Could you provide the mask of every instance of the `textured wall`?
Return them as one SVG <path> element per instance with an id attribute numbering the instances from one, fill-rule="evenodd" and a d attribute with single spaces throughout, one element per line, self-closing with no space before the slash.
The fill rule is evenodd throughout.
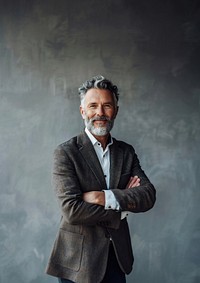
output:
<path id="1" fill-rule="evenodd" d="M 140 1 L 129 0 L 83 1 L 54 0 L 43 1 L 8 0 L 0 2 L 0 176 L 1 183 L 0 210 L 0 283 L 45 283 L 56 282 L 55 278 L 45 275 L 44 270 L 57 229 L 59 221 L 59 211 L 51 186 L 52 153 L 56 145 L 78 133 L 83 127 L 79 111 L 79 100 L 76 89 L 82 82 L 94 75 L 104 74 L 120 87 L 120 109 L 113 131 L 113 135 L 134 145 L 145 171 L 157 188 L 157 203 L 153 210 L 145 214 L 129 215 L 135 258 L 134 272 L 128 276 L 128 283 L 200 283 L 199 255 L 200 239 L 199 193 L 200 173 L 200 83 L 199 72 L 200 58 L 199 54 L 200 38 L 200 9 L 198 0 Z"/>

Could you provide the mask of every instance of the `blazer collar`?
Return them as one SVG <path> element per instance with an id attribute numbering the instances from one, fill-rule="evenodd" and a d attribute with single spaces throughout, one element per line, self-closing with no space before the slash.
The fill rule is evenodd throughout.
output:
<path id="1" fill-rule="evenodd" d="M 79 148 L 79 150 L 83 157 L 93 173 L 96 177 L 100 185 L 100 190 L 102 190 L 106 188 L 107 187 L 106 182 L 104 176 L 104 174 L 97 156 L 92 143 L 84 130 L 78 137 L 77 135 L 77 141 Z"/>
<path id="2" fill-rule="evenodd" d="M 107 187 L 106 184 L 103 171 L 100 164 L 92 143 L 84 130 L 78 137 L 77 135 L 77 143 L 79 147 L 79 149 L 83 157 L 100 184 L 101 188 L 101 189 L 105 189 Z M 110 189 L 118 188 L 117 187 L 120 179 L 123 161 L 123 152 L 119 145 L 119 143 L 113 137 L 113 143 L 110 147 L 110 179 Z"/>

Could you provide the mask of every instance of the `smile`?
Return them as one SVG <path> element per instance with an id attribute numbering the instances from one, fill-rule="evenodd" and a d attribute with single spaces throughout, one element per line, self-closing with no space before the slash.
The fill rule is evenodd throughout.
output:
<path id="1" fill-rule="evenodd" d="M 102 126 L 106 124 L 107 124 L 107 120 L 95 120 L 94 119 L 93 124 L 97 124 L 98 126 Z"/>

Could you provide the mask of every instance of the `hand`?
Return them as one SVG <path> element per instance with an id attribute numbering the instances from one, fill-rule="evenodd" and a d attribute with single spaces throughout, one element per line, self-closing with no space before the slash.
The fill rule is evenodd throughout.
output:
<path id="1" fill-rule="evenodd" d="M 130 189 L 131 188 L 140 186 L 140 178 L 137 176 L 132 177 L 130 178 L 128 183 L 126 187 L 126 189 Z"/>
<path id="2" fill-rule="evenodd" d="M 98 191 L 91 191 L 89 192 L 83 193 L 83 195 L 82 196 L 84 201 L 89 203 L 94 204 L 105 206 L 105 196 L 104 192 Z"/>

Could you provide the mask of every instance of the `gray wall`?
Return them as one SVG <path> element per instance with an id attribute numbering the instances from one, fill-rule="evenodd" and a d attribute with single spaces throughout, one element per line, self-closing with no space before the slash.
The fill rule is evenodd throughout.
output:
<path id="1" fill-rule="evenodd" d="M 0 211 L 0 283 L 43 283 L 57 282 L 55 278 L 45 275 L 44 270 L 58 227 L 60 215 L 51 185 L 52 155 L 56 145 L 79 133 L 83 126 L 79 112 L 79 101 L 77 89 L 82 82 L 94 75 L 104 74 L 120 87 L 120 111 L 113 130 L 113 135 L 134 145 L 143 168 L 157 189 L 157 203 L 154 209 L 144 214 L 130 215 L 129 220 L 135 256 L 134 272 L 128 276 L 128 283 L 200 283 L 200 218 L 199 213 L 200 155 L 200 85 L 199 70 L 200 58 L 199 54 L 200 40 L 200 9 L 198 0 L 140 1 L 129 0 L 83 1 L 54 0 L 43 1 L 8 0 L 0 2 L 0 156 L 0 178 L 1 182 Z"/>

